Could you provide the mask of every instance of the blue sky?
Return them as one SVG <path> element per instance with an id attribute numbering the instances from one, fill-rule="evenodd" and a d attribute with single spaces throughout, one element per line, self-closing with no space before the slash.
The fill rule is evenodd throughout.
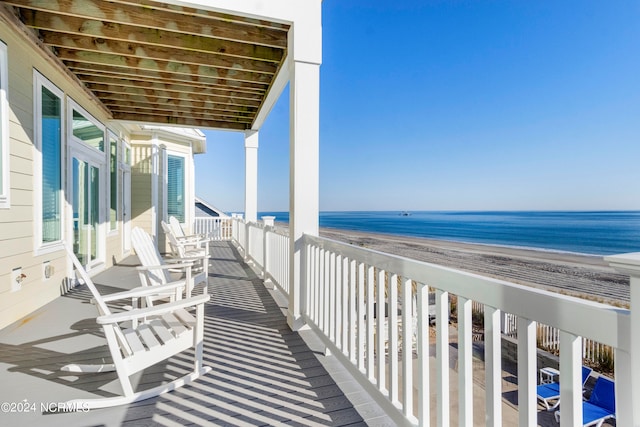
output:
<path id="1" fill-rule="evenodd" d="M 320 210 L 593 210 L 640 209 L 640 3 L 636 0 L 525 1 L 323 0 L 323 62 L 321 69 Z M 196 156 L 196 193 L 225 211 L 244 211 L 244 141 L 241 133 L 207 131 L 207 154 Z M 288 89 L 272 112 L 260 134 L 258 211 L 288 211 L 289 158 Z"/>

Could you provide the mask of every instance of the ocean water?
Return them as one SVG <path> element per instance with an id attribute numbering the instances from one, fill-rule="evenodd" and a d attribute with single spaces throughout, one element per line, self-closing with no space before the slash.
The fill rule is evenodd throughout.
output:
<path id="1" fill-rule="evenodd" d="M 594 255 L 605 255 L 640 251 L 640 211 L 516 211 L 512 212 L 492 211 L 481 212 L 449 211 L 415 211 L 403 213 L 399 211 L 366 211 L 358 212 L 321 212 L 319 220 L 322 227 L 444 240 L 536 249 L 540 250 L 570 252 Z M 276 215 L 276 221 L 288 222 L 289 217 L 288 212 L 263 212 L 258 215 Z"/>

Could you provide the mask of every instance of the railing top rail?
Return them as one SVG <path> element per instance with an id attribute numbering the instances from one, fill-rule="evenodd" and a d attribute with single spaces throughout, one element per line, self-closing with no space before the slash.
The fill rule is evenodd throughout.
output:
<path id="1" fill-rule="evenodd" d="M 304 244 L 311 244 L 344 257 L 362 262 L 416 281 L 429 286 L 456 294 L 521 317 L 537 321 L 580 336 L 586 337 L 628 352 L 630 348 L 630 311 L 604 304 L 505 281 L 459 270 L 355 246 L 325 238 L 304 234 Z"/>

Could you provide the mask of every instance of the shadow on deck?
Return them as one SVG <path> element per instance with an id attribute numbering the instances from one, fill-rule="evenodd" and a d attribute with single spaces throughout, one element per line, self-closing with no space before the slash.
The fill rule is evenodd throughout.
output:
<path id="1" fill-rule="evenodd" d="M 300 334 L 289 329 L 280 307 L 251 269 L 246 265 L 228 242 L 218 242 L 212 246 L 209 286 L 212 297 L 206 308 L 204 363 L 213 367 L 212 372 L 194 383 L 162 396 L 127 406 L 73 413 L 55 413 L 55 405 L 66 400 L 120 394 L 120 388 L 115 373 L 72 375 L 59 371 L 67 363 L 96 363 L 110 360 L 103 336 L 95 321 L 97 311 L 89 302 L 90 294 L 86 287 L 79 286 L 21 321 L 0 331 L 0 402 L 15 402 L 14 409 L 23 413 L 8 413 L 4 405 L 0 414 L 0 425 L 60 426 L 99 425 L 327 425 L 338 426 L 366 424 L 343 390 L 352 393 L 350 399 L 356 401 L 362 394 L 347 380 L 339 386 L 328 373 L 321 346 L 307 343 Z M 136 389 L 146 389 L 185 374 L 191 367 L 191 354 L 186 352 L 131 378 Z M 93 278 L 104 295 L 137 286 L 136 257 L 132 257 Z M 387 424 L 385 417 L 370 412 L 368 424 Z M 54 413 L 42 414 L 43 405 Z"/>

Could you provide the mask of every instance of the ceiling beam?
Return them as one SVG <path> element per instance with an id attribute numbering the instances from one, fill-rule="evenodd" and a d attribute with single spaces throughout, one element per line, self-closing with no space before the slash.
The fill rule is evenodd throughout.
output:
<path id="1" fill-rule="evenodd" d="M 249 126 L 243 123 L 234 123 L 214 120 L 196 119 L 189 117 L 182 118 L 180 117 L 158 116 L 149 115 L 134 113 L 121 113 L 113 112 L 113 119 L 127 122 L 138 123 L 150 123 L 177 126 L 183 126 L 199 128 L 219 129 L 240 130 L 245 130 L 249 128 Z"/>
<path id="2" fill-rule="evenodd" d="M 147 71 L 164 72 L 195 76 L 199 75 L 210 78 L 215 78 L 232 82 L 259 83 L 269 85 L 273 76 L 267 74 L 259 74 L 236 69 L 235 70 L 219 69 L 210 65 L 198 65 L 182 63 L 172 60 L 162 60 L 118 55 L 92 51 L 86 51 L 67 48 L 57 48 L 56 51 L 58 57 L 66 63 L 70 61 L 82 63 L 120 67 Z"/>
<path id="3" fill-rule="evenodd" d="M 203 87 L 237 91 L 265 95 L 267 86 L 263 84 L 257 84 L 245 82 L 231 81 L 194 75 L 190 76 L 181 74 L 165 72 L 160 72 L 122 67 L 106 66 L 98 64 L 80 63 L 70 61 L 65 64 L 74 74 L 78 74 L 117 78 L 124 78 L 136 80 L 140 79 L 165 83 L 176 83 L 198 87 Z"/>
<path id="4" fill-rule="evenodd" d="M 198 94 L 205 93 L 209 95 L 235 99 L 236 100 L 241 100 L 260 101 L 262 98 L 261 94 L 242 93 L 228 90 L 216 89 L 205 86 L 195 87 L 197 86 L 158 83 L 144 80 L 135 80 L 118 78 L 100 77 L 78 74 L 79 79 L 88 86 L 99 85 L 110 85 L 119 86 L 125 88 L 133 88 L 158 91 L 163 92 L 172 92 L 188 94 Z"/>
<path id="5" fill-rule="evenodd" d="M 237 69 L 258 73 L 275 74 L 278 65 L 270 62 L 233 57 L 211 52 L 176 50 L 165 47 L 160 47 L 132 41 L 130 42 L 55 32 L 40 30 L 40 35 L 45 45 L 83 50 L 152 60 L 171 61 L 187 64 L 210 66 L 217 68 L 230 70 Z"/>
<path id="6" fill-rule="evenodd" d="M 163 29 L 124 24 L 102 20 L 66 16 L 45 12 L 24 9 L 21 11 L 22 21 L 28 26 L 40 30 L 100 38 L 126 42 L 133 42 L 146 45 L 198 52 L 209 53 L 241 58 L 272 62 L 278 62 L 282 59 L 285 49 L 269 47 L 243 42 L 233 41 L 212 37 L 206 34 L 187 34 Z"/>
<path id="7" fill-rule="evenodd" d="M 205 34 L 216 38 L 278 48 L 286 48 L 288 25 L 260 21 L 190 8 L 184 8 L 146 1 L 123 1 L 83 0 L 82 7 L 77 7 L 77 3 L 73 0 L 59 0 L 55 1 L 41 0 L 5 0 L 4 3 L 20 8 L 29 9 L 87 19 L 95 19 L 116 23 L 138 25 L 147 28 L 154 28 L 186 34 L 200 35 Z"/>
<path id="8" fill-rule="evenodd" d="M 139 89 L 126 89 L 110 86 L 106 87 L 103 85 L 88 86 L 100 99 L 105 98 L 111 95 L 118 95 L 141 96 L 147 98 L 149 103 L 152 103 L 159 99 L 162 100 L 173 99 L 178 100 L 206 102 L 207 103 L 234 106 L 241 108 L 246 107 L 259 108 L 260 103 L 255 101 L 238 102 L 232 98 L 227 98 L 205 95 L 207 94 L 190 95 L 160 92 L 161 91 L 147 91 Z"/>

